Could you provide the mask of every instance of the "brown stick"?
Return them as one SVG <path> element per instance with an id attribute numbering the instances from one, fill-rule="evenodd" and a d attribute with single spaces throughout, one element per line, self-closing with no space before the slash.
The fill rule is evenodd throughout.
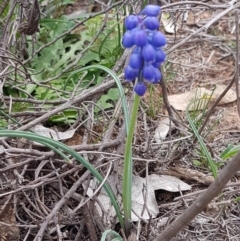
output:
<path id="1" fill-rule="evenodd" d="M 172 238 L 189 223 L 190 223 L 193 218 L 198 214 L 203 211 L 206 206 L 210 203 L 213 198 L 219 194 L 228 182 L 240 168 L 240 152 L 238 152 L 238 153 L 231 161 L 219 174 L 216 180 L 210 185 L 208 189 L 199 196 L 192 204 L 189 208 L 187 208 L 183 214 L 173 222 L 159 235 L 153 240 L 155 241 L 168 241 Z"/>
<path id="2" fill-rule="evenodd" d="M 163 75 L 163 70 L 161 66 L 160 70 L 162 74 L 162 79 L 161 77 L 160 85 L 162 89 L 162 91 L 163 101 L 170 117 L 174 124 L 178 127 L 180 127 L 179 123 L 177 121 L 174 117 L 174 113 L 173 112 L 170 104 L 168 98 L 167 88 L 165 82 Z"/>
<path id="3" fill-rule="evenodd" d="M 237 103 L 237 107 L 239 118 L 240 116 L 240 104 L 239 87 L 239 18 L 238 14 L 239 14 L 237 10 L 235 13 L 236 35 L 236 70 L 235 81 L 236 89 Z"/>
<path id="4" fill-rule="evenodd" d="M 19 29 L 20 33 L 23 33 L 27 35 L 32 35 L 36 33 L 39 29 L 39 24 L 40 18 L 41 12 L 40 14 L 40 9 L 39 5 L 38 0 L 34 0 L 30 10 L 28 14 L 27 21 L 23 23 L 21 23 L 20 27 L 19 25 Z"/>
<path id="5" fill-rule="evenodd" d="M 92 215 L 88 206 L 88 204 L 85 204 L 82 208 L 82 213 L 85 220 L 86 226 L 88 230 L 90 241 L 98 241 L 98 239 L 96 230 L 93 219 Z M 90 205 L 92 210 L 93 210 L 94 206 L 92 202 L 93 201 L 90 201 Z"/>

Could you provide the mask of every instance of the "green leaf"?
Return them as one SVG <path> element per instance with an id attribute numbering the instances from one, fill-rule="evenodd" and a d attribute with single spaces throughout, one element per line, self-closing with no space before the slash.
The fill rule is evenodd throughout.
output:
<path id="1" fill-rule="evenodd" d="M 49 99 L 47 100 L 49 100 L 57 98 L 58 96 L 55 92 L 55 91 L 50 89 L 50 88 L 38 86 L 38 87 L 35 88 L 35 95 L 39 98 L 37 99 L 43 100 Z"/>
<path id="2" fill-rule="evenodd" d="M 73 109 L 66 109 L 68 110 L 64 110 L 61 114 L 60 112 L 58 115 L 51 116 L 48 120 L 54 123 L 66 123 L 71 124 L 75 122 L 77 118 L 78 113 L 77 110 Z"/>
<path id="3" fill-rule="evenodd" d="M 101 109 L 105 110 L 113 107 L 113 103 L 119 99 L 119 92 L 117 88 L 112 88 L 114 89 L 110 89 L 107 94 L 100 96 L 102 97 L 98 100 L 97 105 L 101 108 L 95 107 L 95 112 L 98 113 Z"/>
<path id="4" fill-rule="evenodd" d="M 89 52 L 88 52 L 83 56 L 79 62 L 79 65 L 85 66 L 90 63 L 96 62 L 100 62 L 99 56 L 96 52 L 89 50 Z"/>
<path id="5" fill-rule="evenodd" d="M 203 152 L 209 166 L 212 173 L 215 179 L 217 176 L 217 168 L 216 164 L 212 158 L 204 142 L 202 137 L 199 134 L 198 130 L 195 125 L 194 122 L 191 117 L 189 111 L 190 106 L 195 103 L 199 99 L 196 99 L 194 100 L 188 104 L 186 112 L 186 115 L 190 126 L 194 134 L 198 140 L 201 147 L 202 152 Z"/>
<path id="6" fill-rule="evenodd" d="M 239 202 L 240 200 L 240 196 L 236 197 L 234 200 L 235 202 Z"/>
<path id="7" fill-rule="evenodd" d="M 236 155 L 240 149 L 240 145 L 236 146 L 234 146 L 231 144 L 221 153 L 220 157 L 224 160 L 225 160 Z"/>
<path id="8" fill-rule="evenodd" d="M 105 241 L 108 235 L 111 235 L 116 237 L 111 240 L 114 241 L 123 241 L 122 237 L 116 232 L 112 230 L 108 230 L 104 231 L 103 235 L 102 233 L 101 241 Z"/>
<path id="9" fill-rule="evenodd" d="M 202 166 L 202 162 L 201 162 L 197 160 L 194 160 L 192 161 L 194 165 L 198 167 Z"/>

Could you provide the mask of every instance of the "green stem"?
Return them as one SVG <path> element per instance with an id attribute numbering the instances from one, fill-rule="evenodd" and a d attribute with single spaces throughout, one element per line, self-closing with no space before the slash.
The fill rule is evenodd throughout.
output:
<path id="1" fill-rule="evenodd" d="M 129 130 L 127 136 L 125 151 L 124 165 L 123 176 L 123 207 L 124 213 L 125 227 L 126 235 L 128 235 L 131 227 L 129 220 L 130 221 L 131 219 L 132 189 L 132 141 L 135 128 L 135 125 L 137 121 L 138 110 L 140 102 L 140 98 L 139 96 L 135 94 L 131 117 L 130 121 Z"/>

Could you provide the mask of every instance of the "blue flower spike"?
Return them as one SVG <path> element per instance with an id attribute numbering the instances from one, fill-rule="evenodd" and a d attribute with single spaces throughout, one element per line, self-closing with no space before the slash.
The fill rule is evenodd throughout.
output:
<path id="1" fill-rule="evenodd" d="M 140 13 L 139 15 L 129 15 L 125 20 L 125 26 L 127 30 L 124 35 L 122 39 L 122 43 L 123 47 L 128 48 L 134 47 L 128 64 L 124 71 L 125 75 L 125 79 L 128 81 L 132 81 L 138 78 L 134 89 L 135 93 L 140 96 L 143 96 L 147 90 L 147 83 L 155 84 L 159 83 L 162 75 L 159 69 L 161 65 L 164 61 L 166 57 L 166 55 L 161 48 L 165 46 L 167 42 L 166 38 L 162 32 L 158 31 L 160 24 L 158 17 L 160 13 L 161 9 L 158 5 L 147 5 Z"/>

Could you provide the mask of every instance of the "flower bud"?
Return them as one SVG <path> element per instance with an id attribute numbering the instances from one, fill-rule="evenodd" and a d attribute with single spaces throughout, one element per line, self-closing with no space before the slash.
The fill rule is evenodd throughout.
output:
<path id="1" fill-rule="evenodd" d="M 146 35 L 145 31 L 141 30 L 139 30 L 135 32 L 134 35 L 134 42 L 138 47 L 142 47 L 146 45 L 147 43 L 147 33 Z"/>
<path id="2" fill-rule="evenodd" d="M 167 42 L 166 38 L 161 32 L 157 31 L 155 31 L 152 36 L 152 45 L 157 48 L 160 47 L 161 47 L 165 46 Z"/>
<path id="3" fill-rule="evenodd" d="M 154 78 L 152 82 L 154 84 L 159 83 L 160 79 L 161 81 L 162 76 L 160 70 L 156 68 L 154 68 L 154 72 L 155 74 Z"/>
<path id="4" fill-rule="evenodd" d="M 156 57 L 156 51 L 152 45 L 148 44 L 146 45 L 142 48 L 142 54 L 143 58 L 146 62 L 150 62 L 150 63 L 155 61 Z"/>
<path id="5" fill-rule="evenodd" d="M 136 70 L 140 70 L 143 64 L 143 59 L 141 53 L 132 53 L 130 57 L 129 64 L 130 67 Z"/>
<path id="6" fill-rule="evenodd" d="M 145 93 L 147 89 L 146 85 L 142 82 L 137 82 L 136 86 L 135 86 L 134 90 L 139 96 L 143 96 Z"/>
<path id="7" fill-rule="evenodd" d="M 128 65 L 128 67 L 127 65 L 124 71 L 125 77 L 125 78 L 127 81 L 131 81 L 133 80 L 137 77 L 138 73 L 137 71 L 133 69 Z"/>
<path id="8" fill-rule="evenodd" d="M 138 21 L 138 17 L 134 15 L 129 15 L 125 20 L 125 26 L 127 30 L 131 30 L 137 27 Z"/>
<path id="9" fill-rule="evenodd" d="M 123 34 L 122 43 L 123 47 L 127 48 L 131 48 L 134 44 L 132 33 L 130 31 L 126 31 L 124 35 Z"/>
<path id="10" fill-rule="evenodd" d="M 158 68 L 160 68 L 161 64 L 163 63 L 161 62 L 154 61 L 156 62 L 152 63 L 153 67 Z"/>
<path id="11" fill-rule="evenodd" d="M 166 54 L 164 53 L 162 49 L 158 49 L 156 52 L 156 62 L 160 62 L 158 63 L 164 62 L 165 58 L 166 58 Z"/>
<path id="12" fill-rule="evenodd" d="M 160 13 L 160 6 L 154 5 L 147 5 L 142 11 L 141 13 L 146 15 L 149 16 L 158 16 Z"/>
<path id="13" fill-rule="evenodd" d="M 142 71 L 144 79 L 150 82 L 154 80 L 155 74 L 154 67 L 150 64 L 146 64 L 143 68 L 143 73 Z"/>
<path id="14" fill-rule="evenodd" d="M 148 35 L 148 44 L 151 44 L 152 46 L 152 38 L 153 32 L 151 31 L 149 31 L 147 37 Z"/>
<path id="15" fill-rule="evenodd" d="M 144 22 L 144 23 L 147 29 L 148 28 L 150 30 L 154 30 L 158 29 L 160 25 L 159 20 L 155 17 L 147 17 Z"/>

